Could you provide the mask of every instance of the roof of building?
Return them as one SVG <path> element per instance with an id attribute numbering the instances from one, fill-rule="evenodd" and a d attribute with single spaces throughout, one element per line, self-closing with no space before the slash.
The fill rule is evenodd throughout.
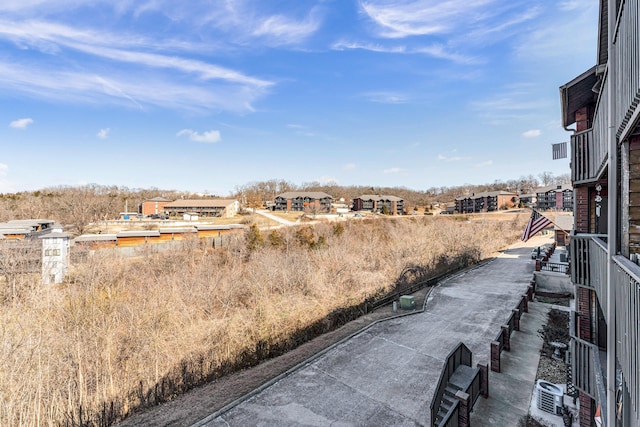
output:
<path id="1" fill-rule="evenodd" d="M 240 224 L 227 224 L 223 225 L 201 224 L 196 224 L 195 227 L 198 231 L 222 230 L 236 229 L 240 229 L 245 228 L 244 225 Z"/>
<path id="2" fill-rule="evenodd" d="M 560 91 L 562 115 L 562 123 L 565 128 L 575 122 L 575 114 L 577 110 L 590 103 L 595 101 L 598 95 L 592 90 L 598 81 L 596 73 L 596 65 L 564 85 L 560 87 Z"/>
<path id="3" fill-rule="evenodd" d="M 554 222 L 554 229 L 558 230 L 569 231 L 573 230 L 574 222 L 574 218 L 573 214 L 569 214 L 565 215 L 556 215 Z"/>
<path id="4" fill-rule="evenodd" d="M 569 190 L 573 190 L 573 187 L 569 184 L 566 183 L 561 185 L 557 184 L 538 188 L 535 190 L 536 194 L 545 193 L 551 191 L 555 191 L 559 190 L 562 191 Z"/>
<path id="5" fill-rule="evenodd" d="M 477 193 L 470 195 L 460 196 L 454 200 L 476 199 L 487 197 L 495 197 L 500 195 L 509 196 L 517 196 L 517 194 L 515 193 L 501 190 L 499 191 L 483 192 Z"/>
<path id="6" fill-rule="evenodd" d="M 32 225 L 51 224 L 55 223 L 55 220 L 47 219 L 23 219 L 21 220 L 10 220 L 6 223 L 15 224 Z"/>
<path id="7" fill-rule="evenodd" d="M 6 226 L 6 224 L 0 224 L 0 235 L 10 235 L 29 234 L 33 231 L 32 230 L 24 227 Z"/>
<path id="8" fill-rule="evenodd" d="M 156 197 L 152 198 L 144 201 L 147 202 L 171 202 L 171 200 L 161 197 Z"/>
<path id="9" fill-rule="evenodd" d="M 147 230 L 143 231 L 122 231 L 116 234 L 117 238 L 136 237 L 159 237 L 161 233 L 157 230 Z"/>
<path id="10" fill-rule="evenodd" d="M 38 238 L 42 239 L 55 238 L 70 238 L 71 234 L 63 232 L 52 232 L 50 233 L 49 233 L 38 236 Z"/>
<path id="11" fill-rule="evenodd" d="M 160 234 L 179 233 L 179 234 L 186 233 L 194 233 L 198 230 L 194 227 L 182 227 L 180 228 L 160 228 L 159 230 Z"/>
<path id="12" fill-rule="evenodd" d="M 117 234 L 85 234 L 79 236 L 74 239 L 74 242 L 80 242 L 101 241 L 117 241 Z"/>
<path id="13" fill-rule="evenodd" d="M 333 199 L 333 197 L 323 192 L 315 192 L 295 191 L 290 192 L 286 192 L 279 195 L 276 198 L 292 199 L 297 198 L 304 198 L 306 197 L 316 199 L 320 199 L 329 198 Z"/>
<path id="14" fill-rule="evenodd" d="M 165 205 L 165 208 L 211 208 L 216 207 L 225 208 L 230 205 L 237 202 L 233 199 L 187 199 L 185 200 L 177 200 L 172 202 Z"/>
<path id="15" fill-rule="evenodd" d="M 359 197 L 358 198 L 358 199 L 365 200 L 370 200 L 381 201 L 385 200 L 394 201 L 403 201 L 403 199 L 399 197 L 390 195 L 363 195 Z"/>

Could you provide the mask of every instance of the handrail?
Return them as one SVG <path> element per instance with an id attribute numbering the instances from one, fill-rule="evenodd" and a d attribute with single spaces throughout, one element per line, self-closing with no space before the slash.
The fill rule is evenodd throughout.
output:
<path id="1" fill-rule="evenodd" d="M 472 353 L 463 342 L 459 342 L 459 344 L 451 351 L 447 357 L 438 382 L 430 407 L 431 413 L 431 425 L 436 426 L 437 409 L 438 409 L 442 400 L 446 386 L 457 367 L 463 364 L 467 366 L 471 366 Z"/>
<path id="2" fill-rule="evenodd" d="M 446 414 L 441 421 L 437 425 L 437 427 L 458 427 L 459 411 L 460 407 L 458 399 L 453 404 L 448 410 Z"/>
<path id="3" fill-rule="evenodd" d="M 601 308 L 606 318 L 607 296 L 606 284 L 607 280 L 606 274 L 607 268 L 607 246 L 602 239 L 608 236 L 600 234 L 572 234 L 571 239 L 571 282 L 579 286 L 585 287 L 596 291 Z"/>
<path id="4" fill-rule="evenodd" d="M 640 328 L 639 324 L 640 310 L 640 267 L 623 256 L 617 254 L 611 258 L 615 264 L 612 287 L 615 293 L 615 318 L 610 321 L 615 321 L 616 337 L 616 354 L 623 372 L 631 400 L 631 405 L 637 418 L 640 412 L 640 351 L 638 347 L 640 343 Z"/>

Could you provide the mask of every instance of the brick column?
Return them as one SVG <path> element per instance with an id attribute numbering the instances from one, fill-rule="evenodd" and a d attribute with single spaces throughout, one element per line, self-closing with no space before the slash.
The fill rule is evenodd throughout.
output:
<path id="1" fill-rule="evenodd" d="M 591 335 L 590 305 L 590 290 L 586 288 L 577 287 L 577 302 L 576 300 L 578 319 L 578 337 L 588 342 L 592 342 Z"/>
<path id="2" fill-rule="evenodd" d="M 517 309 L 512 309 L 512 313 L 514 314 L 514 330 L 516 331 L 520 331 L 520 311 Z"/>
<path id="3" fill-rule="evenodd" d="M 538 259 L 536 259 L 535 267 L 535 271 L 541 271 L 541 261 Z"/>
<path id="4" fill-rule="evenodd" d="M 502 325 L 501 328 L 503 333 L 504 341 L 504 348 L 506 351 L 510 351 L 510 331 L 508 325 Z"/>
<path id="5" fill-rule="evenodd" d="M 489 398 L 489 368 L 487 364 L 477 363 L 477 367 L 480 371 L 480 389 L 481 395 L 485 398 Z"/>
<path id="6" fill-rule="evenodd" d="M 490 356 L 491 370 L 495 372 L 499 373 L 501 372 L 500 367 L 500 351 L 499 342 L 493 340 L 490 345 Z"/>
<path id="7" fill-rule="evenodd" d="M 526 294 L 522 296 L 523 311 L 524 313 L 528 313 L 529 312 L 528 307 L 528 298 Z"/>
<path id="8" fill-rule="evenodd" d="M 470 395 L 460 390 L 456 392 L 455 398 L 459 401 L 458 426 L 461 427 L 470 427 L 470 414 L 471 410 L 470 405 Z"/>
<path id="9" fill-rule="evenodd" d="M 533 285 L 529 285 L 527 289 L 527 293 L 528 301 L 533 301 L 533 297 L 534 289 Z"/>
<path id="10" fill-rule="evenodd" d="M 593 416 L 592 418 L 593 411 L 592 407 L 593 403 L 592 399 L 587 395 L 582 392 L 579 392 L 580 411 L 579 416 L 580 423 L 580 427 L 592 427 L 592 422 Z"/>

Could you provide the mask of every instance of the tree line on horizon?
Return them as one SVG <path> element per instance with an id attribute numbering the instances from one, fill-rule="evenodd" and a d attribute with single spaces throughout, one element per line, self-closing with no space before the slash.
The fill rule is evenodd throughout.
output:
<path id="1" fill-rule="evenodd" d="M 125 187 L 89 184 L 80 186 L 62 186 L 50 187 L 39 190 L 0 194 L 0 222 L 16 219 L 31 219 L 42 218 L 53 219 L 69 227 L 73 233 L 82 234 L 87 231 L 90 224 L 117 218 L 122 211 L 138 211 L 138 205 L 145 200 L 160 196 L 170 200 L 196 198 L 203 198 L 202 194 L 177 190 L 145 189 L 132 189 Z M 426 208 L 438 203 L 448 203 L 465 194 L 503 190 L 518 193 L 532 193 L 536 187 L 570 182 L 570 174 L 554 175 L 550 172 L 542 172 L 538 176 L 530 175 L 505 181 L 497 180 L 492 183 L 451 186 L 431 187 L 424 190 L 416 190 L 404 187 L 389 187 L 354 185 L 340 185 L 334 182 L 322 183 L 316 181 L 299 184 L 279 179 L 274 179 L 244 184 L 236 187 L 232 193 L 226 196 L 212 195 L 207 197 L 220 197 L 237 199 L 246 207 L 262 207 L 265 202 L 274 200 L 277 195 L 289 191 L 318 191 L 327 193 L 338 200 L 343 199 L 347 202 L 364 194 L 376 194 L 393 195 L 404 199 L 406 210 L 422 207 Z"/>

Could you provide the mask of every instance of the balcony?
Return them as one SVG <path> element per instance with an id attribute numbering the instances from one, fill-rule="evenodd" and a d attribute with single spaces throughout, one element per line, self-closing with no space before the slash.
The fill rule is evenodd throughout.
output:
<path id="1" fill-rule="evenodd" d="M 615 119 L 615 127 L 617 136 L 622 140 L 629 135 L 638 116 L 639 109 L 637 108 L 640 101 L 640 74 L 638 70 L 640 62 L 640 52 L 638 48 L 640 41 L 640 22 L 638 18 L 640 13 L 637 1 L 620 1 L 620 8 L 621 12 L 618 17 L 617 26 L 615 33 L 614 45 L 616 62 L 615 67 L 616 76 Z"/>
<path id="2" fill-rule="evenodd" d="M 639 348 L 640 342 L 640 267 L 625 257 L 617 255 L 613 257 L 614 264 L 613 279 L 613 284 L 615 291 L 615 306 L 616 352 L 631 399 L 631 405 L 635 413 L 636 419 L 640 419 L 640 352 Z"/>
<path id="3" fill-rule="evenodd" d="M 603 239 L 607 235 L 583 234 L 571 235 L 571 280 L 575 285 L 588 288 L 594 290 L 597 295 L 600 307 L 606 318 L 607 314 L 607 244 Z"/>
<path id="4" fill-rule="evenodd" d="M 597 346 L 580 339 L 572 335 L 572 339 L 570 344 L 572 376 L 574 385 L 581 391 L 600 402 L 606 402 L 606 352 L 600 351 Z"/>
<path id="5" fill-rule="evenodd" d="M 606 243 L 601 235 L 579 234 L 571 236 L 571 251 L 572 255 L 571 272 L 572 282 L 576 285 L 594 290 L 601 309 L 607 323 L 613 322 L 615 326 L 616 344 L 616 357 L 620 365 L 631 400 L 631 405 L 636 419 L 640 419 L 640 266 L 621 255 L 612 256 L 612 280 L 611 284 L 615 297 L 614 318 L 609 318 L 608 301 L 607 271 L 609 260 Z M 592 397 L 596 397 L 598 383 L 597 374 L 600 354 L 595 346 L 574 337 L 572 353 L 575 385 L 580 389 Z"/>

